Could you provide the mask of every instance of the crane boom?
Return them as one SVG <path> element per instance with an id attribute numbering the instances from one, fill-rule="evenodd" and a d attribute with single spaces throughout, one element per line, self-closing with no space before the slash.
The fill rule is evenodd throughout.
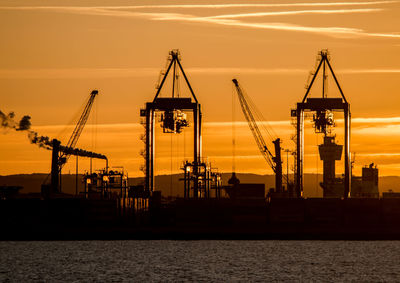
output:
<path id="1" fill-rule="evenodd" d="M 259 128 L 249 105 L 239 84 L 237 80 L 233 78 L 232 82 L 234 83 L 238 96 L 241 108 L 244 115 L 258 147 L 262 155 L 275 174 L 276 177 L 275 182 L 276 190 L 281 192 L 282 186 L 282 166 L 281 155 L 280 140 L 279 138 L 273 141 L 275 148 L 275 157 L 268 148 Z"/>
<path id="2" fill-rule="evenodd" d="M 73 132 L 68 142 L 67 143 L 66 147 L 69 147 L 74 148 L 79 138 L 88 119 L 93 103 L 95 98 L 98 94 L 98 90 L 93 90 L 90 95 L 87 103 L 82 114 L 81 115 L 76 126 L 75 127 Z"/>
<path id="3" fill-rule="evenodd" d="M 75 147 L 88 119 L 93 103 L 95 98 L 98 94 L 98 90 L 93 90 L 90 95 L 82 114 L 81 115 L 76 126 L 75 126 L 74 130 L 65 147 L 65 148 L 69 148 L 71 149 L 75 148 Z M 59 159 L 60 169 L 60 171 L 68 159 L 71 154 L 70 151 L 63 151 L 63 152 Z"/>
<path id="4" fill-rule="evenodd" d="M 93 158 L 105 159 L 107 162 L 106 168 L 108 168 L 108 161 L 106 156 L 99 154 L 75 148 L 75 144 L 76 145 L 79 138 L 88 119 L 94 100 L 98 93 L 98 90 L 93 90 L 91 93 L 83 111 L 66 146 L 61 145 L 60 141 L 56 140 L 52 141 L 53 154 L 52 159 L 52 169 L 51 173 L 46 178 L 43 183 L 44 185 L 47 181 L 49 176 L 51 176 L 51 186 L 53 187 L 53 191 L 57 191 L 61 190 L 61 172 L 63 167 L 71 155 L 82 156 Z"/>
<path id="5" fill-rule="evenodd" d="M 273 160 L 273 155 L 269 150 L 263 138 L 260 130 L 256 122 L 248 103 L 245 98 L 241 88 L 237 80 L 233 78 L 233 82 L 236 88 L 241 108 L 244 115 L 258 147 L 263 156 L 271 168 L 275 173 L 275 166 Z"/>

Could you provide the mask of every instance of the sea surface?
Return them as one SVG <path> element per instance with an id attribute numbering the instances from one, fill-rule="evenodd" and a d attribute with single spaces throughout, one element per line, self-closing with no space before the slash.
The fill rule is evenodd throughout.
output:
<path id="1" fill-rule="evenodd" d="M 72 282 L 76 281 L 93 282 L 115 282 L 216 281 L 220 282 L 245 281 L 277 281 L 292 282 L 296 281 L 339 282 L 345 281 L 368 282 L 400 282 L 400 241 L 195 241 L 175 241 L 161 240 L 159 241 L 66 241 L 0 242 L 0 282 Z"/>

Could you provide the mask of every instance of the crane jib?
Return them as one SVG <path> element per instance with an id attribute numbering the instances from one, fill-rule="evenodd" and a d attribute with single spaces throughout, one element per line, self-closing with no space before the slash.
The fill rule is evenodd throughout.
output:
<path id="1" fill-rule="evenodd" d="M 232 81 L 235 86 L 242 111 L 244 115 L 258 147 L 262 155 L 267 162 L 270 167 L 276 175 L 276 186 L 278 191 L 282 189 L 282 165 L 281 156 L 280 139 L 278 138 L 272 142 L 275 144 L 275 157 L 268 148 L 259 128 L 250 106 L 246 99 L 240 86 L 237 80 L 233 79 Z"/>
<path id="2" fill-rule="evenodd" d="M 70 138 L 69 139 L 65 148 L 73 148 L 75 147 L 84 128 L 89 117 L 90 112 L 94 102 L 95 97 L 98 95 L 98 90 L 93 90 L 90 95 L 83 112 L 80 117 L 77 124 L 76 125 Z M 60 160 L 66 160 L 62 162 L 60 162 L 62 167 L 65 164 L 71 154 L 70 151 L 64 151 L 60 157 Z"/>

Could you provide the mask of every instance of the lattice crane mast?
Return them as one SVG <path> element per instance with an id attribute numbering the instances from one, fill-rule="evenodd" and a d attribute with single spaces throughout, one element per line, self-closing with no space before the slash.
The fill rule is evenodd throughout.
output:
<path id="1" fill-rule="evenodd" d="M 95 97 L 98 95 L 98 90 L 93 90 L 90 95 L 82 114 L 81 115 L 76 126 L 75 126 L 74 130 L 65 147 L 65 148 L 69 148 L 71 149 L 75 148 L 75 147 L 84 128 L 88 119 L 90 112 L 94 102 Z M 68 159 L 71 155 L 68 151 L 63 151 L 63 152 L 59 158 L 59 171 L 61 171 L 62 167 L 65 165 Z"/>
<path id="2" fill-rule="evenodd" d="M 273 142 L 275 149 L 275 157 L 268 148 L 266 143 L 262 135 L 257 123 L 252 110 L 249 104 L 246 99 L 241 87 L 236 79 L 233 79 L 232 82 L 234 83 L 240 104 L 243 113 L 247 121 L 249 127 L 252 133 L 260 152 L 268 164 L 275 174 L 275 183 L 276 191 L 278 192 L 282 191 L 282 164 L 281 155 L 280 138 L 273 140 Z"/>

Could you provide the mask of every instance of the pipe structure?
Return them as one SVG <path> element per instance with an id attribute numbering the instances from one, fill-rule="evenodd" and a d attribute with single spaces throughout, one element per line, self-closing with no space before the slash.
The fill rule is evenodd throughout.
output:
<path id="1" fill-rule="evenodd" d="M 91 158 L 102 159 L 107 160 L 107 157 L 105 155 L 88 151 L 82 149 L 67 147 L 60 145 L 59 146 L 59 151 L 63 153 L 65 153 L 69 155 L 73 155 L 83 157 L 87 157 Z"/>
<path id="2" fill-rule="evenodd" d="M 53 193 L 57 193 L 60 191 L 59 182 L 59 160 L 60 146 L 61 142 L 53 138 L 52 143 L 52 154 L 51 173 L 51 192 Z"/>
<path id="3" fill-rule="evenodd" d="M 69 155 L 73 155 L 83 157 L 87 157 L 92 158 L 101 159 L 106 161 L 106 170 L 108 170 L 108 160 L 106 156 L 102 154 L 92 152 L 81 149 L 63 146 L 59 140 L 53 139 L 51 143 L 52 151 L 51 179 L 51 190 L 53 193 L 57 193 L 61 192 L 60 177 L 61 168 L 64 163 L 60 163 L 60 155 L 62 154 Z"/>

